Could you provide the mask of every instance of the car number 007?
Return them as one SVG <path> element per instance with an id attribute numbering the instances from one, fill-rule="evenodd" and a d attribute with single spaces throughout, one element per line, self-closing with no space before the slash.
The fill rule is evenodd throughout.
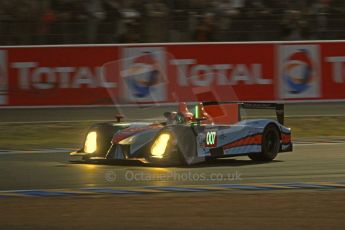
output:
<path id="1" fill-rule="evenodd" d="M 211 132 L 207 132 L 206 137 L 206 146 L 210 146 L 212 147 L 216 145 L 216 132 L 214 131 L 209 131 Z"/>

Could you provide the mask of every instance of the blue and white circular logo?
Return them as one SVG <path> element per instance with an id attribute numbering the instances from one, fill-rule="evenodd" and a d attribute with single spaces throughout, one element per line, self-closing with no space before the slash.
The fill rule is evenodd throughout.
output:
<path id="1" fill-rule="evenodd" d="M 299 94 L 304 92 L 309 89 L 314 78 L 314 66 L 310 57 L 310 55 L 307 50 L 303 49 L 299 49 L 288 57 L 285 62 L 283 68 L 283 77 L 286 84 L 290 93 L 295 94 Z"/>

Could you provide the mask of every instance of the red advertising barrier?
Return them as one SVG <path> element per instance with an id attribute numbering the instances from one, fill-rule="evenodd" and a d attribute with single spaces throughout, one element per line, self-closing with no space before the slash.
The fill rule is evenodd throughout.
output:
<path id="1" fill-rule="evenodd" d="M 321 79 L 322 77 L 321 86 L 321 90 L 322 94 L 320 96 L 321 99 L 345 99 L 345 42 L 329 43 L 321 44 L 322 60 L 322 72 Z"/>
<path id="2" fill-rule="evenodd" d="M 145 103 L 208 100 L 237 101 L 273 101 L 340 100 L 345 99 L 345 42 L 308 42 L 300 43 L 253 43 L 161 44 L 139 45 L 85 46 L 21 47 L 0 47 L 0 106 L 54 106 L 77 105 L 108 105 L 120 103 Z"/>
<path id="3" fill-rule="evenodd" d="M 7 80 L 2 80 L 2 96 L 7 98 L 3 99 L 3 105 L 18 106 L 35 106 L 58 105 L 88 105 L 111 104 L 112 102 L 108 89 L 112 89 L 116 94 L 117 80 L 117 75 L 113 75 L 113 79 L 106 79 L 104 74 L 102 74 L 102 67 L 104 63 L 118 59 L 118 49 L 113 47 L 51 47 L 47 48 L 16 48 L 0 49 L 0 77 Z"/>
<path id="4" fill-rule="evenodd" d="M 206 45 L 191 44 L 187 45 L 178 45 L 135 47 L 121 47 L 121 51 L 122 73 L 121 77 L 123 86 L 120 94 L 128 101 L 151 102 L 151 101 L 162 102 L 207 100 L 214 99 L 231 101 L 244 100 L 271 100 L 275 98 L 274 87 L 274 69 L 272 68 L 274 48 L 272 44 L 262 45 L 253 44 L 233 45 L 218 45 L 212 44 Z M 145 86 L 151 86 L 150 91 L 145 92 Z M 135 82 L 130 80 L 136 78 Z M 141 85 L 139 81 L 144 81 Z M 123 70 L 127 71 L 125 74 Z"/>

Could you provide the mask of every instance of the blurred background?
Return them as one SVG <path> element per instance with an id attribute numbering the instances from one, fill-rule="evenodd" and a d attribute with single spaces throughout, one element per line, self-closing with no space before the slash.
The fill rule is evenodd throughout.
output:
<path id="1" fill-rule="evenodd" d="M 229 0 L 90 0 L 0 0 L 0 45 L 32 45 L 55 44 L 123 43 L 154 42 L 179 42 L 236 41 L 265 41 L 282 40 L 341 39 L 345 38 L 345 0 Z"/>

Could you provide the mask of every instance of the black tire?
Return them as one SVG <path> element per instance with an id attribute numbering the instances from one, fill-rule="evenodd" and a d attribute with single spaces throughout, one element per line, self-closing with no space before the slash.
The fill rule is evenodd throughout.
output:
<path id="1" fill-rule="evenodd" d="M 275 125 L 271 124 L 265 128 L 263 135 L 262 144 L 262 152 L 248 155 L 250 159 L 254 160 L 255 161 L 268 162 L 273 160 L 277 155 L 279 151 L 280 147 L 280 135 L 279 131 Z"/>

